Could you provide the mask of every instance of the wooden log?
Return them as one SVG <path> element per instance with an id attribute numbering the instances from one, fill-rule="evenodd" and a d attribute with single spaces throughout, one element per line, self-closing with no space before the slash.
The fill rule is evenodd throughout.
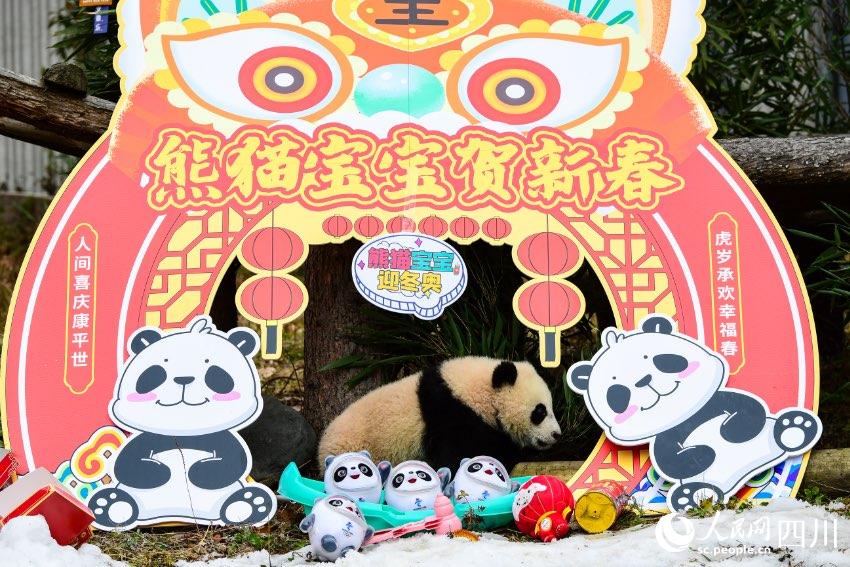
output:
<path id="1" fill-rule="evenodd" d="M 812 451 L 801 487 L 803 491 L 808 488 L 817 488 L 826 495 L 832 497 L 841 497 L 850 495 L 850 447 L 840 449 L 829 449 Z M 567 481 L 577 472 L 584 463 L 580 461 L 555 461 L 551 462 L 525 462 L 517 464 L 512 471 L 511 476 L 552 475 Z"/>
<path id="2" fill-rule="evenodd" d="M 99 138 L 108 127 L 115 105 L 108 101 L 92 97 L 80 97 L 66 91 L 50 90 L 34 79 L 0 68 L 0 135 L 19 139 L 61 152 L 81 156 Z"/>

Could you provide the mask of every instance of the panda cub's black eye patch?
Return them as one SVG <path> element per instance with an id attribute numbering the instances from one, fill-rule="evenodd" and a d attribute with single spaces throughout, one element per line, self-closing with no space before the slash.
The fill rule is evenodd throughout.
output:
<path id="1" fill-rule="evenodd" d="M 368 477 L 372 477 L 373 475 L 373 471 L 365 464 L 360 463 L 358 466 L 359 469 L 362 474 Z"/>
<path id="2" fill-rule="evenodd" d="M 540 425 L 544 420 L 547 416 L 548 412 L 546 406 L 540 402 L 534 409 L 531 415 L 531 422 L 535 425 Z"/>
<path id="3" fill-rule="evenodd" d="M 342 481 L 347 475 L 347 469 L 344 467 L 339 467 L 334 473 L 334 479 L 337 483 L 338 482 Z"/>
<path id="4" fill-rule="evenodd" d="M 471 473 L 474 473 L 482 469 L 482 465 L 481 464 L 476 462 L 470 465 L 469 466 L 467 470 Z"/>
<path id="5" fill-rule="evenodd" d="M 137 381 L 135 389 L 137 393 L 144 394 L 151 392 L 163 384 L 167 378 L 167 372 L 162 366 L 154 365 L 142 372 Z"/>
<path id="6" fill-rule="evenodd" d="M 398 488 L 401 486 L 404 481 L 404 475 L 402 474 L 397 474 L 393 479 L 392 483 L 393 487 Z"/>
<path id="7" fill-rule="evenodd" d="M 205 382 L 208 387 L 215 392 L 221 394 L 226 394 L 231 392 L 234 388 L 234 380 L 225 370 L 217 366 L 213 365 L 207 371 L 205 375 Z"/>

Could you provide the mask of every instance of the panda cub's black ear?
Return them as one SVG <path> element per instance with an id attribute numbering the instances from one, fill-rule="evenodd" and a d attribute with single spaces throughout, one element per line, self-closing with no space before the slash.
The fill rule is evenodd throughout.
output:
<path id="1" fill-rule="evenodd" d="M 512 386 L 516 383 L 517 375 L 517 369 L 514 363 L 507 361 L 502 361 L 495 369 L 492 376 L 492 385 L 495 390 L 506 386 Z"/>
<path id="2" fill-rule="evenodd" d="M 149 328 L 144 328 L 136 332 L 130 339 L 129 346 L 130 351 L 134 354 L 138 354 L 148 347 L 152 344 L 162 339 L 162 335 L 157 330 Z"/>
<path id="3" fill-rule="evenodd" d="M 257 352 L 258 343 L 256 335 L 252 332 L 240 329 L 236 329 L 228 333 L 227 340 L 239 349 L 239 350 L 244 356 L 249 357 L 253 356 Z"/>
<path id="4" fill-rule="evenodd" d="M 642 332 L 649 333 L 666 334 L 668 335 L 673 333 L 673 324 L 668 318 L 657 315 L 651 315 L 644 320 L 641 325 Z"/>

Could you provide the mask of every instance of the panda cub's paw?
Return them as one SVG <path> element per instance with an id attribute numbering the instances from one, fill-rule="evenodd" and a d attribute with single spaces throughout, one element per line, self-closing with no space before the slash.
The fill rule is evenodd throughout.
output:
<path id="1" fill-rule="evenodd" d="M 716 487 L 710 484 L 698 482 L 692 482 L 676 486 L 668 497 L 668 503 L 675 512 L 685 512 L 690 509 L 700 507 L 703 501 L 707 499 L 712 499 L 716 502 L 724 502 L 724 494 Z"/>
<path id="2" fill-rule="evenodd" d="M 241 488 L 229 497 L 221 507 L 221 520 L 227 525 L 253 525 L 266 520 L 274 509 L 272 498 L 266 490 L 253 486 L 247 486 Z"/>
<path id="3" fill-rule="evenodd" d="M 93 494 L 88 503 L 95 518 L 94 523 L 98 526 L 109 529 L 119 529 L 126 528 L 135 523 L 138 518 L 139 510 L 137 503 L 126 491 L 116 488 L 105 488 Z"/>
<path id="4" fill-rule="evenodd" d="M 819 420 L 813 413 L 798 409 L 792 409 L 781 413 L 777 416 L 774 428 L 774 437 L 778 445 L 786 452 L 804 452 L 812 447 L 819 437 L 821 428 Z"/>

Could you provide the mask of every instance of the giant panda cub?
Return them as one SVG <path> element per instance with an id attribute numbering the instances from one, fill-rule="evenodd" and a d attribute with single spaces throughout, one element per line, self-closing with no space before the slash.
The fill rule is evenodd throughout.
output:
<path id="1" fill-rule="evenodd" d="M 422 460 L 437 468 L 445 466 L 455 471 L 463 458 L 482 454 L 491 455 L 510 469 L 520 460 L 521 451 L 526 448 L 547 449 L 560 437 L 561 431 L 553 412 L 551 391 L 530 363 L 517 363 L 482 357 L 463 357 L 447 361 L 377 389 L 355 402 L 331 423 L 324 433 L 319 446 L 319 457 L 367 449 L 376 460 L 387 460 L 396 463 L 409 460 Z"/>

